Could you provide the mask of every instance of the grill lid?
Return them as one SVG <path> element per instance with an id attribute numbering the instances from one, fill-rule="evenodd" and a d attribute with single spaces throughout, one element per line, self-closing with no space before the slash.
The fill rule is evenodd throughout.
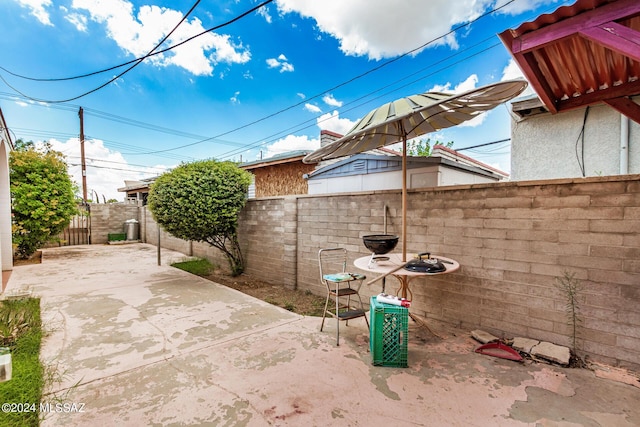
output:
<path id="1" fill-rule="evenodd" d="M 419 253 L 417 259 L 413 259 L 406 264 L 404 268 L 409 271 L 423 273 L 438 273 L 446 271 L 446 268 L 442 262 L 435 258 L 431 258 L 429 252 Z"/>

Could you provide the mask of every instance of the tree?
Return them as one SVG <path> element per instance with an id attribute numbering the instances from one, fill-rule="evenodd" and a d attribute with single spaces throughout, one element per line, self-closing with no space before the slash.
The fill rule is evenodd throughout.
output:
<path id="1" fill-rule="evenodd" d="M 10 169 L 10 188 L 12 200 L 12 214 L 13 218 L 12 231 L 16 256 L 20 258 L 28 258 L 47 242 L 57 237 L 69 223 L 72 216 L 76 214 L 75 187 L 68 173 L 63 153 L 52 150 L 49 144 L 38 146 L 32 143 L 19 140 L 16 143 L 16 149 L 10 153 L 9 163 Z"/>
<path id="2" fill-rule="evenodd" d="M 410 156 L 422 156 L 427 157 L 431 155 L 431 139 L 429 138 L 425 140 L 413 141 L 408 141 L 407 146 L 407 154 Z M 445 143 L 439 141 L 435 141 L 434 145 L 442 145 L 450 149 L 453 146 L 454 142 L 452 141 Z"/>
<path id="3" fill-rule="evenodd" d="M 206 242 L 222 251 L 228 260 L 232 275 L 236 276 L 244 272 L 244 262 L 237 237 L 238 214 L 245 204 L 248 187 L 251 181 L 251 175 L 231 162 L 219 162 L 212 159 L 183 164 L 173 170 L 162 175 L 152 184 L 148 198 L 148 204 L 154 218 L 166 231 L 181 239 Z"/>

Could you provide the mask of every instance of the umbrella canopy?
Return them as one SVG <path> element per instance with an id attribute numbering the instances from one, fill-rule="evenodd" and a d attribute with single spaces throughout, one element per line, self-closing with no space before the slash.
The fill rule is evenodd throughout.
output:
<path id="1" fill-rule="evenodd" d="M 409 96 L 383 105 L 367 114 L 344 136 L 338 140 L 307 155 L 302 161 L 309 163 L 356 154 L 400 142 L 443 129 L 458 125 L 475 117 L 517 96 L 526 88 L 527 84 L 525 80 L 513 80 L 488 85 L 460 94 L 450 94 L 431 92 Z"/>
<path id="2" fill-rule="evenodd" d="M 449 94 L 432 92 L 410 96 L 386 104 L 368 113 L 342 138 L 307 155 L 302 162 L 309 163 L 351 155 L 396 143 L 402 142 L 402 170 L 403 176 L 402 187 L 402 235 L 403 261 L 406 261 L 406 140 L 461 124 L 519 95 L 528 86 L 525 80 L 511 80 L 488 85 L 460 94 Z"/>

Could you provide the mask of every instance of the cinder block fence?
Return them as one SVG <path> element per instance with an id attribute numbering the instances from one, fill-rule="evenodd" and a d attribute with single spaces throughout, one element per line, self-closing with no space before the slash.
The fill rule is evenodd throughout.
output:
<path id="1" fill-rule="evenodd" d="M 503 337 L 523 336 L 571 346 L 572 334 L 565 311 L 567 300 L 556 285 L 559 278 L 571 273 L 580 283 L 578 298 L 581 320 L 577 344 L 578 353 L 603 362 L 640 371 L 640 175 L 613 177 L 498 183 L 410 190 L 408 197 L 408 253 L 428 251 L 456 259 L 462 265 L 458 272 L 412 281 L 413 312 L 435 323 L 442 322 L 468 330 L 479 328 Z M 318 276 L 317 251 L 323 247 L 341 246 L 347 249 L 352 259 L 368 254 L 361 239 L 364 234 L 383 233 L 386 213 L 387 233 L 401 234 L 401 196 L 399 190 L 328 195 L 268 198 L 250 200 L 240 216 L 240 237 L 247 264 L 246 273 L 272 283 L 325 295 Z M 163 245 L 190 254 L 206 257 L 223 266 L 227 262 L 213 249 L 200 243 L 190 243 L 162 236 Z M 157 243 L 157 228 L 149 212 L 140 207 L 139 215 L 143 241 Z M 380 284 L 374 284 L 364 291 L 372 295 L 380 292 Z M 388 280 L 387 291 L 394 288 L 394 280 Z"/>

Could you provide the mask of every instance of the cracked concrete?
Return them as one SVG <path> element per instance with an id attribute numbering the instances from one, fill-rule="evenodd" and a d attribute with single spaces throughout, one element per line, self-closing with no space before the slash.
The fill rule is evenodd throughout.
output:
<path id="1" fill-rule="evenodd" d="M 341 347 L 335 347 L 335 321 L 329 321 L 319 333 L 320 318 L 299 316 L 222 286 L 167 266 L 185 255 L 163 249 L 163 266 L 156 266 L 156 247 L 144 244 L 113 246 L 80 246 L 45 250 L 42 264 L 15 268 L 7 288 L 31 287 L 42 299 L 43 317 L 50 332 L 43 344 L 42 359 L 57 370 L 58 377 L 43 400 L 85 404 L 82 413 L 48 413 L 42 426 L 138 426 L 142 425 L 281 426 L 387 426 L 640 426 L 640 387 L 597 377 L 593 371 L 532 363 L 523 364 L 473 353 L 477 343 L 467 331 L 431 324 L 443 340 L 412 324 L 409 330 L 408 369 L 371 366 L 368 332 L 365 323 L 355 320 L 341 328 Z"/>

